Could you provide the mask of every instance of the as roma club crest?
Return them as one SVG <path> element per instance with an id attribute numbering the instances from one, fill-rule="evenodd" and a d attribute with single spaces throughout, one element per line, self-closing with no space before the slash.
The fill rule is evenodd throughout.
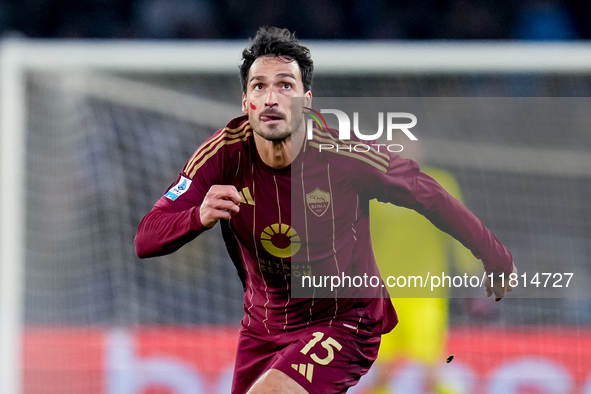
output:
<path id="1" fill-rule="evenodd" d="M 307 205 L 310 209 L 316 216 L 321 217 L 328 209 L 330 205 L 330 194 L 318 188 L 311 192 L 306 194 L 306 201 Z"/>

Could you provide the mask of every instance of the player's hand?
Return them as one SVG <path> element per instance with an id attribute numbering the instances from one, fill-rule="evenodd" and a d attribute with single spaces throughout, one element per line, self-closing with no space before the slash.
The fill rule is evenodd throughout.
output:
<path id="1" fill-rule="evenodd" d="M 506 294 L 508 292 L 513 290 L 513 287 L 509 285 L 510 280 L 506 276 L 503 281 L 495 278 L 491 287 L 490 275 L 486 275 L 485 284 L 485 289 L 487 298 L 495 294 L 495 301 L 500 301 Z M 517 274 L 517 269 L 513 263 L 513 268 L 512 273 Z"/>
<path id="2" fill-rule="evenodd" d="M 239 206 L 241 199 L 240 195 L 235 187 L 231 185 L 212 185 L 208 191 L 200 207 L 200 211 L 199 212 L 202 225 L 209 228 L 213 227 L 220 219 L 230 220 L 233 214 L 239 213 Z"/>

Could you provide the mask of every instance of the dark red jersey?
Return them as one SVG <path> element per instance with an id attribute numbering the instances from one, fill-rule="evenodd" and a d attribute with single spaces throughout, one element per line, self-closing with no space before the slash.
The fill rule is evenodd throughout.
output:
<path id="1" fill-rule="evenodd" d="M 199 220 L 199 207 L 211 185 L 234 185 L 242 197 L 240 211 L 229 221 L 220 221 L 226 246 L 244 286 L 244 326 L 258 332 L 272 334 L 299 329 L 317 323 L 330 324 L 334 321 L 353 329 L 360 323 L 379 322 L 376 335 L 391 330 L 398 321 L 387 293 L 382 286 L 330 291 L 325 288 L 314 288 L 305 298 L 292 297 L 293 286 L 305 275 L 324 276 L 379 276 L 371 247 L 369 228 L 369 201 L 373 198 L 415 210 L 427 217 L 434 225 L 453 236 L 483 261 L 486 272 L 510 274 L 512 269 L 512 256 L 493 234 L 466 208 L 430 177 L 421 172 L 417 164 L 394 154 L 358 146 L 359 141 L 339 141 L 335 130 L 315 130 L 313 139 L 306 142 L 289 167 L 274 169 L 264 164 L 258 155 L 248 118 L 244 116 L 235 119 L 205 142 L 192 156 L 173 185 L 141 222 L 136 238 L 136 251 L 140 257 L 156 256 L 173 252 L 205 230 Z M 321 149 L 330 144 L 341 149 Z"/>

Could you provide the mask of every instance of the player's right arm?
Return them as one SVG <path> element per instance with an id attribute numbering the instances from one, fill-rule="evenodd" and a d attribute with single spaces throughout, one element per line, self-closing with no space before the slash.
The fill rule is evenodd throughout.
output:
<path id="1" fill-rule="evenodd" d="M 160 256 L 174 252 L 206 230 L 213 227 L 220 220 L 229 220 L 231 216 L 239 211 L 240 196 L 235 187 L 231 185 L 212 185 L 201 201 L 197 198 L 188 208 L 186 203 L 175 201 L 171 202 L 167 201 L 168 197 L 164 196 L 156 203 L 154 207 L 141 221 L 136 234 L 135 241 L 136 254 L 141 258 Z M 191 194 L 199 195 L 198 191 L 193 190 Z M 188 195 L 184 200 L 188 200 Z"/>
<path id="2" fill-rule="evenodd" d="M 172 253 L 208 229 L 212 227 L 220 220 L 229 220 L 239 209 L 240 196 L 235 187 L 231 185 L 225 185 L 223 173 L 225 153 L 225 136 L 224 131 L 220 130 L 200 147 L 187 163 L 175 182 L 140 222 L 135 239 L 136 254 L 141 258 L 158 256 Z"/>

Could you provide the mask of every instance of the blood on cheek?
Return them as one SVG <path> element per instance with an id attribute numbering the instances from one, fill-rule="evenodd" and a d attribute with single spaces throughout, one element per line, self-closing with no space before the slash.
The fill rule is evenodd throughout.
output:
<path id="1" fill-rule="evenodd" d="M 256 110 L 258 108 L 252 103 L 250 103 L 250 107 L 252 110 Z"/>

